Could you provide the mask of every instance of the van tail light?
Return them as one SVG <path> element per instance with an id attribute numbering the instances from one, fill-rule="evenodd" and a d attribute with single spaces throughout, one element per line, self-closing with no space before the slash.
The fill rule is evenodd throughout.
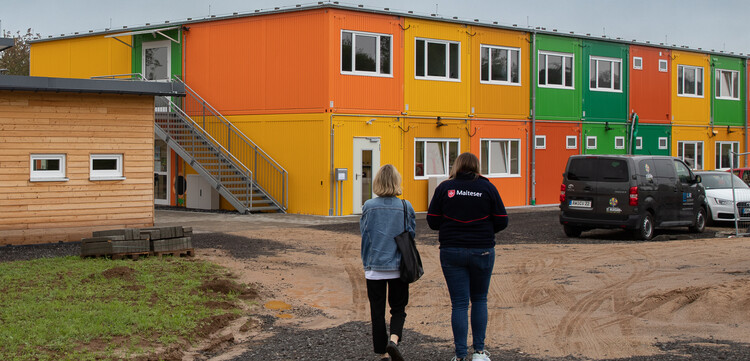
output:
<path id="1" fill-rule="evenodd" d="M 634 186 L 629 188 L 629 205 L 632 206 L 637 206 L 638 204 L 638 186 Z"/>
<path id="2" fill-rule="evenodd" d="M 566 201 L 566 193 L 565 195 L 566 188 L 565 184 L 561 184 L 560 192 L 560 196 L 559 199 L 561 203 L 562 203 Z"/>

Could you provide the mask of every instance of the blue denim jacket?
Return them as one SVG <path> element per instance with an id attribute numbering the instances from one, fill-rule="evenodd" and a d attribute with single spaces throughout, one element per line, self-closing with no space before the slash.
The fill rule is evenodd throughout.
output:
<path id="1" fill-rule="evenodd" d="M 397 248 L 394 237 L 404 231 L 404 217 L 401 199 L 394 197 L 376 197 L 365 202 L 360 221 L 360 230 L 362 235 L 361 246 L 361 256 L 363 264 L 365 270 L 386 271 L 399 270 L 401 256 Z M 406 200 L 406 206 L 408 214 L 407 226 L 410 232 L 414 237 L 416 225 L 415 213 L 410 203 Z"/>

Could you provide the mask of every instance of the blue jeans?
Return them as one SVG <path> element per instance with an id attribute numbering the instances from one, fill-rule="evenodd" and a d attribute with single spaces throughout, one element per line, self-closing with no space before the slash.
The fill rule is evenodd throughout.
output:
<path id="1" fill-rule="evenodd" d="M 468 327 L 468 308 L 471 301 L 471 323 L 473 339 L 473 348 L 477 351 L 483 351 L 488 317 L 487 308 L 487 296 L 495 259 L 495 253 L 494 248 L 484 248 L 480 249 L 468 248 L 441 248 L 440 253 L 440 260 L 442 269 L 450 295 L 452 307 L 451 321 L 455 348 L 456 357 L 461 358 L 466 357 L 468 353 L 467 347 Z"/>

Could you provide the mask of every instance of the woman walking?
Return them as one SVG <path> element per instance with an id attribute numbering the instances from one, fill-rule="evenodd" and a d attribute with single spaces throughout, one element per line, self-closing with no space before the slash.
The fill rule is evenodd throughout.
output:
<path id="1" fill-rule="evenodd" d="M 497 189 L 485 178 L 480 175 L 479 160 L 473 153 L 463 153 L 457 157 L 451 171 L 449 179 L 443 182 L 436 188 L 428 210 L 427 220 L 431 229 L 439 230 L 440 256 L 441 266 L 450 295 L 452 307 L 451 322 L 454 339 L 455 353 L 454 361 L 467 360 L 468 309 L 471 302 L 471 324 L 474 352 L 470 360 L 489 361 L 489 353 L 485 349 L 485 338 L 487 323 L 487 298 L 495 257 L 495 233 L 506 228 L 508 221 L 506 210 Z"/>
<path id="2" fill-rule="evenodd" d="M 415 213 L 410 203 L 397 198 L 402 192 L 400 175 L 394 166 L 387 164 L 380 168 L 373 181 L 373 192 L 378 196 L 365 202 L 360 221 L 361 239 L 361 256 L 364 268 L 372 323 L 372 335 L 374 351 L 381 360 L 404 361 L 403 357 L 397 346 L 402 339 L 402 331 L 406 316 L 405 310 L 409 296 L 409 284 L 401 281 L 399 269 L 401 257 L 394 238 L 406 228 L 415 236 Z M 390 307 L 390 339 L 386 326 L 385 313 L 386 299 Z"/>

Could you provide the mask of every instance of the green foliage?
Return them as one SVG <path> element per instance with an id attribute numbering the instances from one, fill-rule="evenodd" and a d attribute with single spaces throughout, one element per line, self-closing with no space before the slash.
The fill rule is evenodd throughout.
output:
<path id="1" fill-rule="evenodd" d="M 39 37 L 39 34 L 32 34 L 31 28 L 28 28 L 26 34 L 21 34 L 21 32 L 17 30 L 16 35 L 11 36 L 9 32 L 4 32 L 2 37 L 12 37 L 15 41 L 15 46 L 0 52 L 0 69 L 8 69 L 1 74 L 12 75 L 24 75 L 28 76 L 30 73 L 30 46 L 29 41 L 35 37 Z"/>
<path id="2" fill-rule="evenodd" d="M 0 360 L 108 360 L 142 353 L 144 348 L 167 347 L 183 340 L 194 341 L 192 333 L 201 319 L 226 312 L 204 306 L 209 301 L 237 301 L 236 295 L 206 294 L 198 289 L 201 284 L 222 274 L 222 269 L 210 263 L 183 259 L 166 260 L 151 258 L 135 262 L 130 260 L 84 259 L 76 257 L 68 257 L 0 263 L 0 340 Z M 124 276 L 107 278 L 105 272 L 116 267 L 127 267 L 134 270 Z"/>

